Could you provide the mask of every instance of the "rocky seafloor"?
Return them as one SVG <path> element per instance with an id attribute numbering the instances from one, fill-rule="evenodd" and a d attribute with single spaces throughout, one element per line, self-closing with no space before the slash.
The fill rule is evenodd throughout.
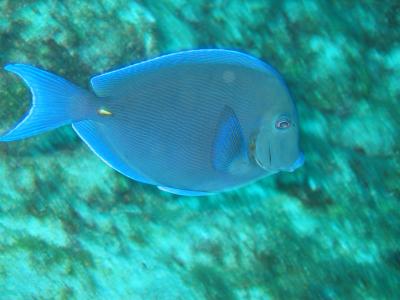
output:
<path id="1" fill-rule="evenodd" d="M 13 62 L 27 63 L 43 67 L 87 88 L 90 76 L 160 54 L 185 49 L 218 47 L 243 50 L 271 63 L 283 74 L 298 105 L 301 124 L 301 144 L 307 158 L 304 166 L 293 173 L 275 175 L 237 190 L 209 197 L 196 198 L 175 196 L 128 179 L 107 166 L 85 146 L 69 126 L 22 141 L 0 144 L 0 299 L 252 299 L 400 299 L 400 54 L 400 5 L 398 1 L 248 1 L 148 0 L 134 1 L 110 0 L 90 1 L 28 1 L 0 0 L 0 66 Z M 30 92 L 17 77 L 2 70 L 0 74 L 0 129 L 5 130 L 28 109 L 30 104 Z"/>

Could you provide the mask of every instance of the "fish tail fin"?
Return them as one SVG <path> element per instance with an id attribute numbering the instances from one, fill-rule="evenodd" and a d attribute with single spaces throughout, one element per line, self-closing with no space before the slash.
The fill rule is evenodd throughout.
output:
<path id="1" fill-rule="evenodd" d="M 11 129 L 0 135 L 0 142 L 4 142 L 17 140 L 36 135 L 76 121 L 84 119 L 85 103 L 90 93 L 58 76 L 29 65 L 19 64 L 10 64 L 5 67 L 6 70 L 14 73 L 21 77 L 30 89 L 32 94 L 32 104 L 30 109 L 20 121 Z"/>

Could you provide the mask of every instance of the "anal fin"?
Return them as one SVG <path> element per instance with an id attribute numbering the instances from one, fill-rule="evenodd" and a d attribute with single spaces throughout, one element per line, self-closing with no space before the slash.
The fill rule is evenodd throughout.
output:
<path id="1" fill-rule="evenodd" d="M 76 132 L 95 154 L 101 158 L 105 163 L 117 171 L 128 177 L 137 181 L 145 183 L 154 184 L 153 182 L 139 174 L 134 170 L 127 165 L 123 160 L 113 153 L 100 131 L 99 125 L 94 121 L 87 120 L 79 122 L 73 124 L 73 127 Z"/>
<path id="2" fill-rule="evenodd" d="M 197 191 L 193 191 L 176 189 L 162 186 L 158 186 L 159 189 L 163 191 L 178 195 L 183 196 L 205 196 L 212 195 L 212 193 Z"/>

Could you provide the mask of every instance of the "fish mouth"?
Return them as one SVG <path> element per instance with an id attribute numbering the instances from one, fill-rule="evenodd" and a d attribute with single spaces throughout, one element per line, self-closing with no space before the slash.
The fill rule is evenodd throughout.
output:
<path id="1" fill-rule="evenodd" d="M 303 165 L 304 163 L 305 158 L 304 157 L 304 153 L 302 152 L 301 151 L 298 157 L 294 163 L 287 169 L 284 171 L 292 172 Z"/>

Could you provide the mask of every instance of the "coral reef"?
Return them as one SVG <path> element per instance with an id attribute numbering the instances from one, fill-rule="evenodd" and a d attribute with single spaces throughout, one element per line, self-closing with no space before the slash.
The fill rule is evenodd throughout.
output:
<path id="1" fill-rule="evenodd" d="M 0 299 L 330 299 L 400 299 L 400 176 L 399 111 L 400 87 L 400 6 L 394 1 L 373 2 L 341 1 L 223 1 L 153 0 L 87 2 L 74 0 L 62 2 L 0 0 L 0 65 L 17 62 L 33 64 L 55 72 L 87 88 L 90 76 L 162 53 L 202 47 L 217 47 L 243 50 L 270 62 L 283 74 L 298 105 L 301 124 L 301 141 L 306 157 L 306 164 L 294 173 L 272 176 L 238 190 L 204 198 L 177 197 L 127 179 L 104 164 L 80 140 L 68 126 L 30 139 L 0 145 Z M 30 101 L 29 90 L 14 76 L 0 70 L 0 129 L 6 129 L 28 109 Z"/>

